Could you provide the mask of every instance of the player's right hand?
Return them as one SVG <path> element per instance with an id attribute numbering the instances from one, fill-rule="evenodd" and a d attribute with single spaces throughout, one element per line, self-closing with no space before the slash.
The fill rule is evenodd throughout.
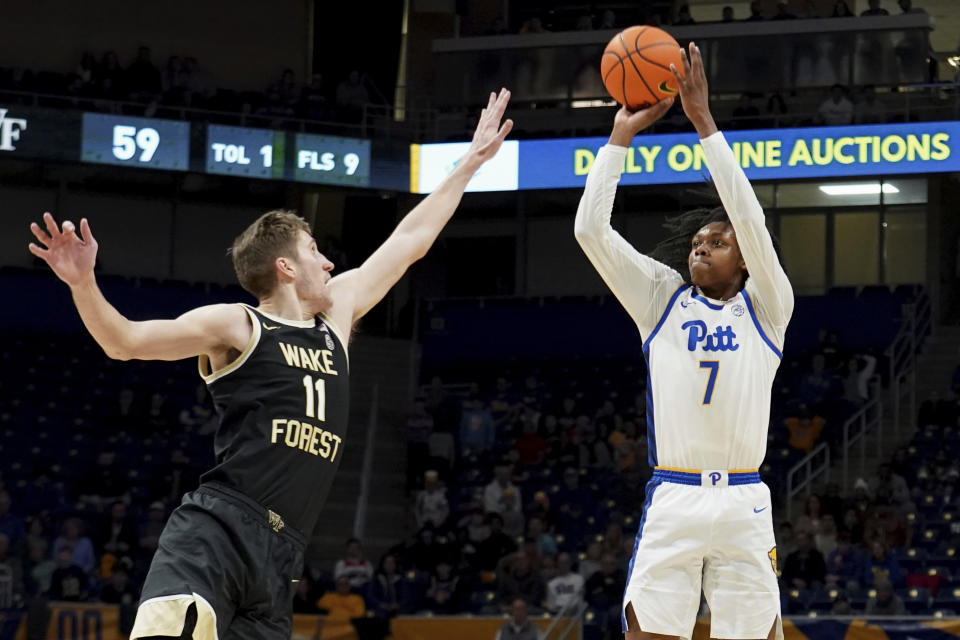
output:
<path id="1" fill-rule="evenodd" d="M 614 120 L 613 130 L 609 140 L 610 144 L 621 146 L 630 146 L 634 136 L 641 131 L 649 127 L 665 115 L 673 104 L 673 98 L 668 98 L 646 108 L 633 111 L 624 106 L 619 109 Z"/>
<path id="2" fill-rule="evenodd" d="M 80 235 L 71 221 L 64 221 L 61 230 L 50 213 L 46 212 L 43 216 L 46 231 L 36 223 L 31 223 L 30 230 L 43 247 L 39 246 L 31 242 L 28 247 L 31 253 L 45 261 L 59 278 L 71 286 L 82 284 L 92 277 L 96 260 L 98 245 L 92 234 L 88 221 L 84 217 L 80 223 Z"/>

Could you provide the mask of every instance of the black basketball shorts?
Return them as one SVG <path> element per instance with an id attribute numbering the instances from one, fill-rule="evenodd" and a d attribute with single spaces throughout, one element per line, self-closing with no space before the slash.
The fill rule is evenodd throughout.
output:
<path id="1" fill-rule="evenodd" d="M 284 524 L 282 518 L 236 490 L 221 484 L 206 483 L 184 497 L 181 505 L 174 510 L 163 530 L 142 591 L 140 603 L 130 640 L 155 636 L 209 640 L 244 638 L 271 640 L 289 640 L 292 632 L 292 599 L 303 571 L 304 537 Z M 197 614 L 186 615 L 193 604 Z M 186 629 L 188 619 L 193 629 Z"/>

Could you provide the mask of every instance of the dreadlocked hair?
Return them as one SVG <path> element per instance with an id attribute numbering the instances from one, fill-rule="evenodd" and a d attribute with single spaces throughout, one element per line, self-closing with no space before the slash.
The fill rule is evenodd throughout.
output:
<path id="1" fill-rule="evenodd" d="M 669 233 L 668 237 L 658 243 L 650 253 L 651 257 L 677 271 L 686 283 L 691 282 L 688 263 L 688 259 L 691 249 L 691 241 L 694 235 L 703 227 L 712 223 L 721 223 L 726 227 L 732 224 L 726 212 L 722 206 L 710 208 L 699 208 L 668 218 L 664 224 Z M 780 242 L 774 234 L 769 233 L 778 259 L 783 264 Z"/>

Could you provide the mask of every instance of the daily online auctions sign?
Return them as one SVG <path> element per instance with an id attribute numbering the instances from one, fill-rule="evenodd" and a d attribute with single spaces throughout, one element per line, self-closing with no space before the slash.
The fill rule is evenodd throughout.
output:
<path id="1" fill-rule="evenodd" d="M 960 171 L 960 122 L 926 122 L 918 123 L 737 131 L 723 133 L 750 180 L 767 180 Z M 467 191 L 497 191 L 551 188 L 582 188 L 598 149 L 606 143 L 605 137 L 518 141 L 514 148 L 502 150 L 468 186 Z M 636 136 L 626 155 L 621 184 L 634 185 L 702 182 L 708 174 L 703 150 L 695 133 Z M 455 165 L 455 160 L 467 150 L 468 142 L 436 145 L 414 145 L 411 149 L 411 191 L 417 193 L 431 192 Z"/>

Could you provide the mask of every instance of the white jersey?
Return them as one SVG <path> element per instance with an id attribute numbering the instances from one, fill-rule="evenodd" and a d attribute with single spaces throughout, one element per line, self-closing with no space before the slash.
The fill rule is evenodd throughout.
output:
<path id="1" fill-rule="evenodd" d="M 744 289 L 728 301 L 709 300 L 671 268 L 639 253 L 610 226 L 610 217 L 626 149 L 608 144 L 600 150 L 588 177 L 576 219 L 576 238 L 595 267 L 638 326 L 648 367 L 647 403 L 649 460 L 652 466 L 691 470 L 715 469 L 734 470 L 759 469 L 766 452 L 772 382 L 780 360 L 785 331 L 793 309 L 793 291 L 776 255 L 759 202 L 721 132 L 702 140 L 706 161 L 736 235 L 749 275 Z"/>

